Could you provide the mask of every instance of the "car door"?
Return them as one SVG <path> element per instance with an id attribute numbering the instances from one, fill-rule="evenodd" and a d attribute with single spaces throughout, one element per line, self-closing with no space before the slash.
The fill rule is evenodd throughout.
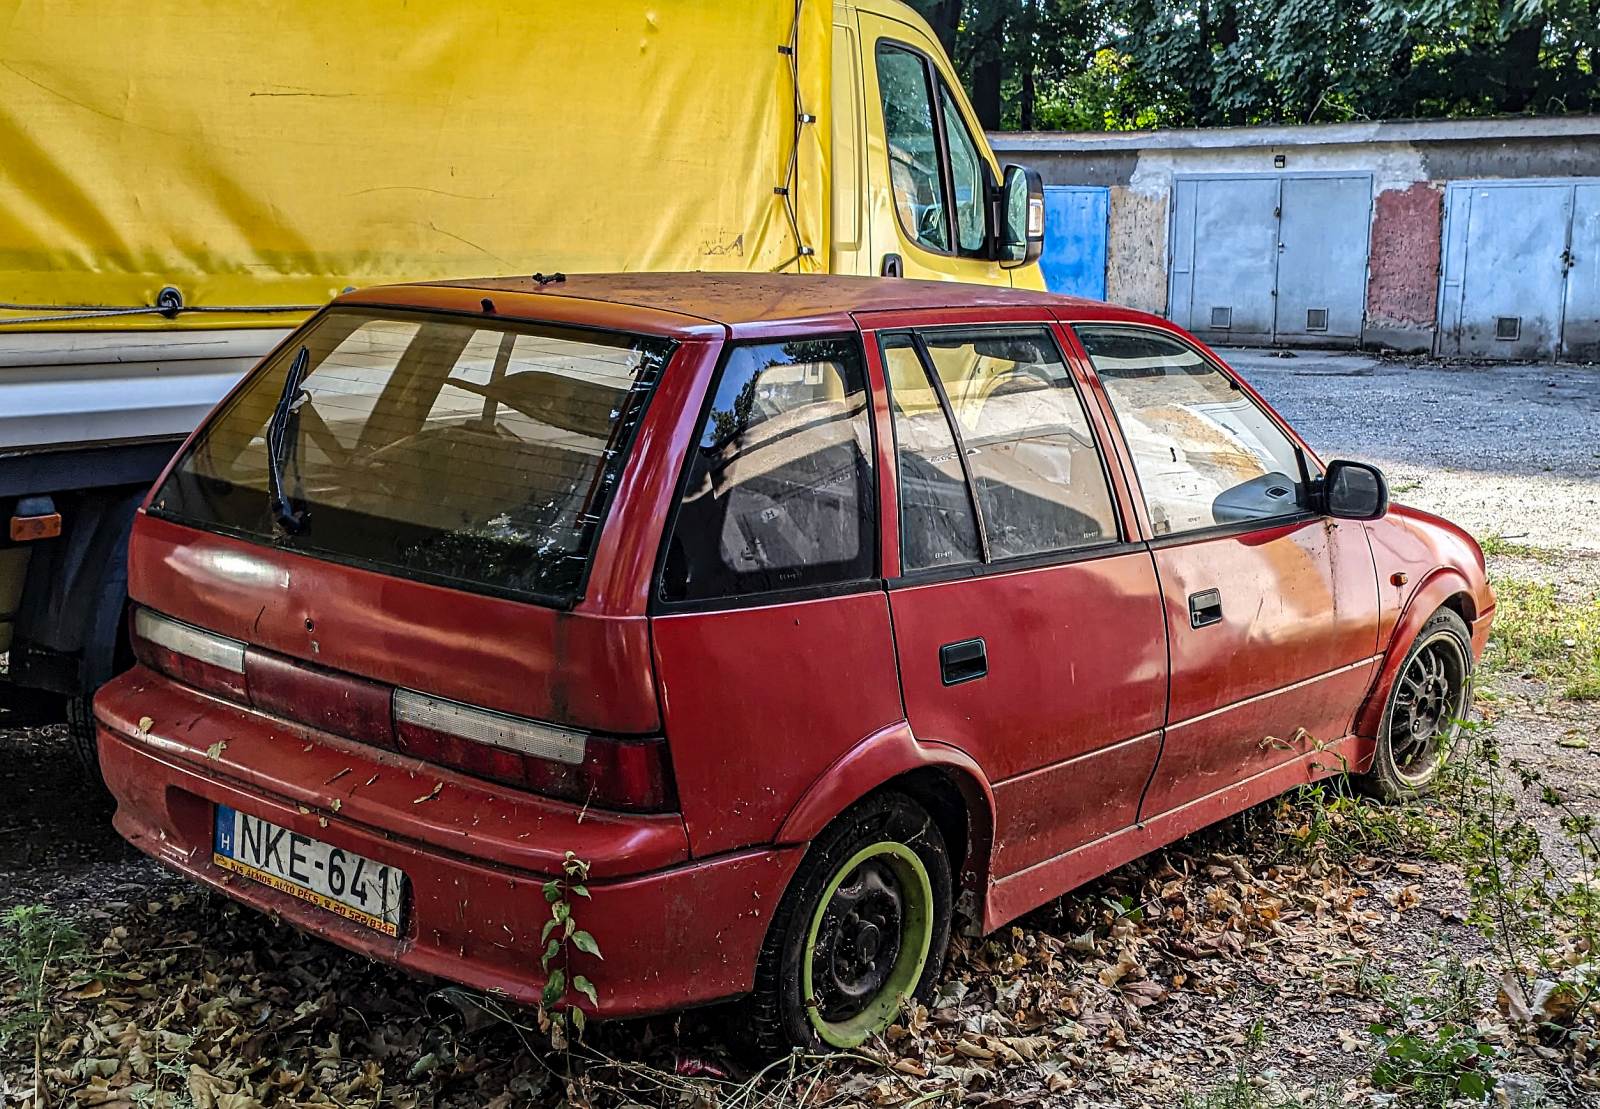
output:
<path id="1" fill-rule="evenodd" d="M 695 855 L 710 855 L 770 840 L 804 793 L 850 748 L 902 719 L 887 600 L 879 575 L 871 405 L 860 341 L 855 333 L 834 337 L 799 336 L 737 343 L 726 349 L 695 426 L 660 562 L 652 605 L 653 664 L 685 823 Z"/>
<path id="2" fill-rule="evenodd" d="M 1163 752 L 1142 806 L 1141 821 L 1165 813 L 1316 750 L 1347 735 L 1376 663 L 1379 599 L 1371 551 L 1362 524 L 1321 517 L 1305 508 L 1310 458 L 1257 400 L 1222 368 L 1172 332 L 1145 327 L 1078 324 L 1075 328 L 1121 431 L 1138 486 L 1164 606 L 1170 646 L 1171 684 Z"/>
<path id="3" fill-rule="evenodd" d="M 1009 284 L 1008 273 L 990 258 L 987 193 L 997 175 L 978 142 L 960 94 L 937 60 L 938 48 L 911 24 L 861 11 L 859 23 L 867 118 L 868 231 L 876 264 L 870 272 L 891 276 L 956 279 L 986 284 Z"/>
<path id="4" fill-rule="evenodd" d="M 1150 554 L 1134 540 L 1117 496 L 1075 371 L 1062 357 L 1057 330 L 1038 320 L 943 328 L 886 327 L 867 336 L 887 385 L 892 447 L 884 461 L 885 546 L 898 552 L 899 574 L 887 583 L 907 720 L 920 741 L 953 744 L 975 757 L 991 781 L 996 802 L 993 876 L 1011 875 L 1134 822 L 1139 798 L 1157 757 L 1166 690 L 1166 646 L 1161 606 Z"/>

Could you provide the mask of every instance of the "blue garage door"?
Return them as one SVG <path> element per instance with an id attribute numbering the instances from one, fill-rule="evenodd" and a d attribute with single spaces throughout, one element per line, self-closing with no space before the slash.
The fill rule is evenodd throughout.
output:
<path id="1" fill-rule="evenodd" d="M 1101 300 L 1105 300 L 1109 201 L 1109 189 L 1103 187 L 1071 186 L 1045 186 L 1046 236 L 1040 264 L 1047 286 L 1052 292 Z"/>

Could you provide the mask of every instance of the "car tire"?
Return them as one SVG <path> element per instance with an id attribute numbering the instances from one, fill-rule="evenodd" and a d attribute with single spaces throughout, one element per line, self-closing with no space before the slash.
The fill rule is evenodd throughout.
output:
<path id="1" fill-rule="evenodd" d="M 1397 671 L 1380 726 L 1372 765 L 1361 783 L 1381 799 L 1403 802 L 1430 793 L 1463 742 L 1462 722 L 1470 709 L 1473 665 L 1470 632 L 1460 615 L 1441 607 L 1421 628 Z"/>
<path id="2" fill-rule="evenodd" d="M 853 1048 L 889 1027 L 908 997 L 927 1000 L 943 968 L 952 920 L 952 874 L 946 844 L 929 813 L 905 795 L 889 792 L 866 799 L 837 818 L 813 842 L 780 903 L 759 956 L 747 1028 L 762 1055 L 777 1055 L 791 1050 L 828 1051 Z"/>

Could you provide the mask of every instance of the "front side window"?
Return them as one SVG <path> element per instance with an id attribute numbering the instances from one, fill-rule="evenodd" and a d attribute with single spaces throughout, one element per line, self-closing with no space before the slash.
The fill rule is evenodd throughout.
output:
<path id="1" fill-rule="evenodd" d="M 876 563 L 876 517 L 868 399 L 858 339 L 821 339 L 737 346 L 727 356 L 690 456 L 662 575 L 661 596 L 668 601 L 704 600 L 871 579 Z"/>
<path id="2" fill-rule="evenodd" d="M 223 531 L 306 554 L 465 589 L 568 604 L 576 600 L 609 499 L 645 401 L 672 349 L 670 341 L 648 337 L 402 311 L 337 308 L 324 313 L 251 377 L 227 406 L 205 426 L 152 501 L 152 512 L 203 529 Z M 298 389 L 285 390 L 295 365 L 303 375 Z"/>
<path id="3" fill-rule="evenodd" d="M 881 41 L 875 49 L 892 191 L 899 221 L 906 236 L 920 245 L 939 252 L 950 252 L 951 240 L 940 165 L 940 148 L 925 62 L 920 54 Z"/>
<path id="4" fill-rule="evenodd" d="M 954 189 L 954 205 L 958 241 L 963 254 L 980 254 L 986 245 L 987 223 L 985 208 L 985 177 L 983 161 L 961 115 L 951 91 L 940 81 L 940 93 L 947 146 L 950 156 Z"/>
<path id="5" fill-rule="evenodd" d="M 1163 535 L 1294 514 L 1304 505 L 1297 446 L 1257 404 L 1228 377 L 1189 346 L 1163 334 L 1141 329 L 1081 326 L 1075 329 L 1107 391 L 1131 452 L 1155 535 Z"/>

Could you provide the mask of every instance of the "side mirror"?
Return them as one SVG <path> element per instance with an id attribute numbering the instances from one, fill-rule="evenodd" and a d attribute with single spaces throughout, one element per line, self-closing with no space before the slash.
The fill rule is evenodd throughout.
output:
<path id="1" fill-rule="evenodd" d="M 1043 183 L 1039 172 L 1014 165 L 1007 165 L 1004 172 L 1004 182 L 1001 191 L 997 225 L 996 259 L 1008 268 L 1036 262 L 1042 251 L 1045 233 L 1045 217 Z"/>
<path id="2" fill-rule="evenodd" d="M 1379 468 L 1364 463 L 1342 460 L 1330 462 L 1322 482 L 1322 507 L 1327 515 L 1338 518 L 1358 520 L 1371 520 L 1381 518 L 1389 510 L 1390 496 L 1386 480 Z"/>

